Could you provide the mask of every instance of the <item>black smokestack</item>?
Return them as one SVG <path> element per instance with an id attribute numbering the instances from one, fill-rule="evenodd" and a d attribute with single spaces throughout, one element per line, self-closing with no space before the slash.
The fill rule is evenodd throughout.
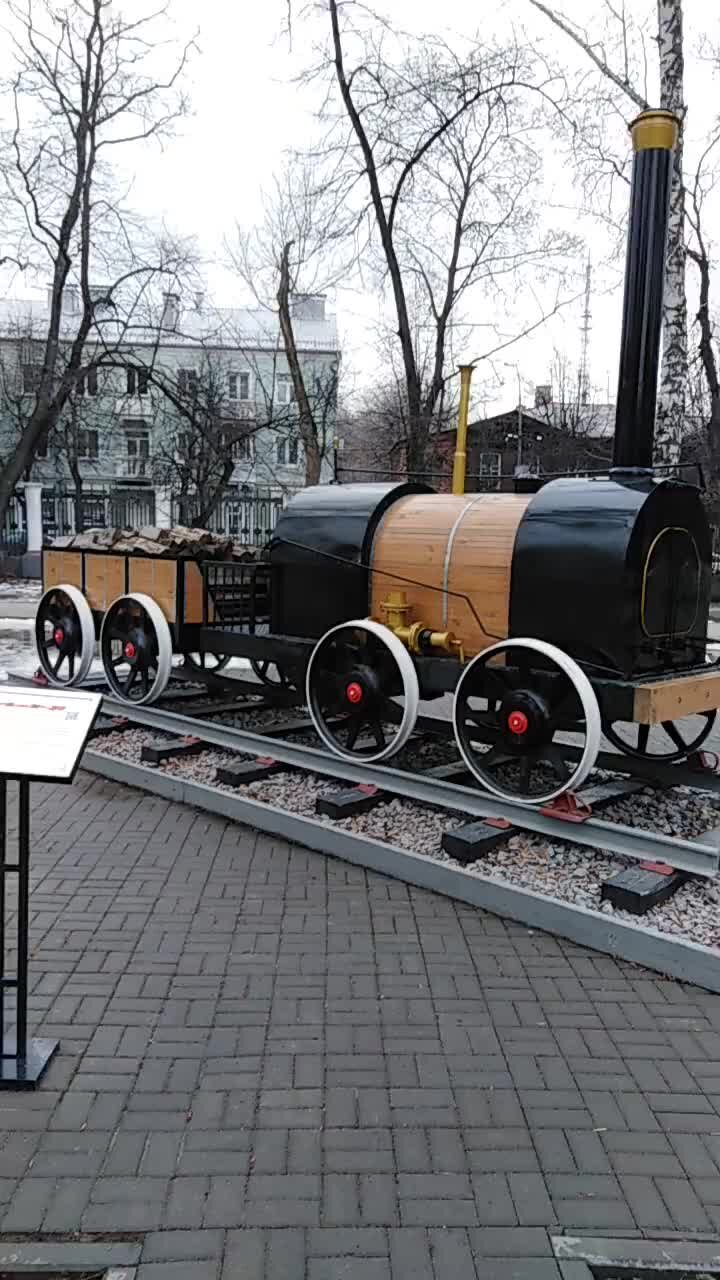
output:
<path id="1" fill-rule="evenodd" d="M 634 151 L 626 263 L 619 377 L 616 412 L 613 465 L 619 469 L 652 467 L 657 383 L 661 335 L 666 242 L 674 148 L 678 137 L 679 121 L 671 112 L 655 110 L 642 112 L 630 125 Z"/>

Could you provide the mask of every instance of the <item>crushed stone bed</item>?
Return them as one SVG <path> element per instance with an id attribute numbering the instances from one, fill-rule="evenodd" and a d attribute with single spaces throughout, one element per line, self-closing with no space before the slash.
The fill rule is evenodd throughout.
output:
<path id="1" fill-rule="evenodd" d="M 560 901 L 591 908 L 641 927 L 649 927 L 720 950 L 720 881 L 699 878 L 687 881 L 673 897 L 640 918 L 600 901 L 601 882 L 633 862 L 610 854 L 521 831 L 476 862 L 462 867 L 464 871 L 513 884 Z M 393 799 L 364 814 L 339 820 L 316 816 L 315 805 L 318 795 L 349 785 L 339 780 L 290 770 L 237 788 L 215 784 L 216 768 L 241 763 L 253 757 L 224 749 L 210 748 L 197 756 L 177 757 L 156 767 L 160 771 L 237 795 L 412 851 L 460 869 L 460 865 L 441 850 L 442 833 L 466 823 L 467 817 L 402 799 Z M 642 792 L 614 803 L 602 811 L 603 819 L 688 838 L 696 837 L 718 826 L 718 809 L 713 796 L 683 787 L 661 792 L 649 787 Z M 142 744 L 170 735 L 139 728 L 93 740 L 92 749 L 139 764 Z"/>

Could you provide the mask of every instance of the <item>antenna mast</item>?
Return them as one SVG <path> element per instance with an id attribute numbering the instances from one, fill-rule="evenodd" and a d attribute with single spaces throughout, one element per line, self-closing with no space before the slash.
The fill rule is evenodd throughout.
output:
<path id="1" fill-rule="evenodd" d="M 592 271 L 590 256 L 588 253 L 585 276 L 585 295 L 581 329 L 581 355 L 579 377 L 580 404 L 588 405 L 590 399 L 589 386 L 588 353 L 589 349 L 589 338 L 591 326 L 591 313 L 590 309 L 591 289 L 591 275 Z"/>

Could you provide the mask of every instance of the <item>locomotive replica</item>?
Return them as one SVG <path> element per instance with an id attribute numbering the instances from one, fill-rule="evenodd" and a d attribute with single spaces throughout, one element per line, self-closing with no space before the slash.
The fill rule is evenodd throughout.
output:
<path id="1" fill-rule="evenodd" d="M 454 692 L 453 725 L 458 747 L 473 776 L 492 793 L 528 804 L 548 804 L 580 786 L 596 762 L 602 732 L 622 753 L 673 762 L 697 753 L 712 728 L 720 701 L 720 670 L 706 662 L 712 541 L 698 486 L 651 467 L 669 193 L 678 122 L 670 112 L 647 111 L 631 124 L 634 152 L 613 466 L 604 475 L 555 479 L 530 495 L 502 493 L 464 494 L 463 440 L 457 453 L 452 494 L 411 483 L 316 486 L 298 493 L 283 511 L 263 560 L 252 564 L 46 548 L 36 632 L 41 665 L 52 684 L 72 685 L 87 677 L 98 637 L 105 674 L 114 696 L 133 705 L 152 703 L 167 687 L 174 651 L 216 673 L 233 656 L 250 659 L 258 674 L 303 691 L 318 736 L 334 754 L 356 761 L 385 761 L 409 741 L 421 701 Z"/>

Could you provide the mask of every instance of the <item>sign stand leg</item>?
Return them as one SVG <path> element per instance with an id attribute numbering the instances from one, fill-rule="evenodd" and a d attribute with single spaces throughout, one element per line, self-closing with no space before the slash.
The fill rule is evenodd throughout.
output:
<path id="1" fill-rule="evenodd" d="M 47 1065 L 58 1047 L 58 1041 L 46 1039 L 27 1039 L 29 918 L 29 883 L 30 827 L 29 782 L 21 779 L 18 784 L 18 803 L 19 819 L 17 863 L 8 862 L 7 819 L 7 781 L 3 777 L 0 781 L 0 1035 L 2 1039 L 2 1052 L 0 1056 L 0 1090 L 35 1088 Z M 7 976 L 5 966 L 5 932 L 7 901 L 6 887 L 9 875 L 17 875 L 17 959 L 15 977 Z M 4 1036 L 5 1006 L 5 991 L 16 990 L 16 1036 Z"/>

